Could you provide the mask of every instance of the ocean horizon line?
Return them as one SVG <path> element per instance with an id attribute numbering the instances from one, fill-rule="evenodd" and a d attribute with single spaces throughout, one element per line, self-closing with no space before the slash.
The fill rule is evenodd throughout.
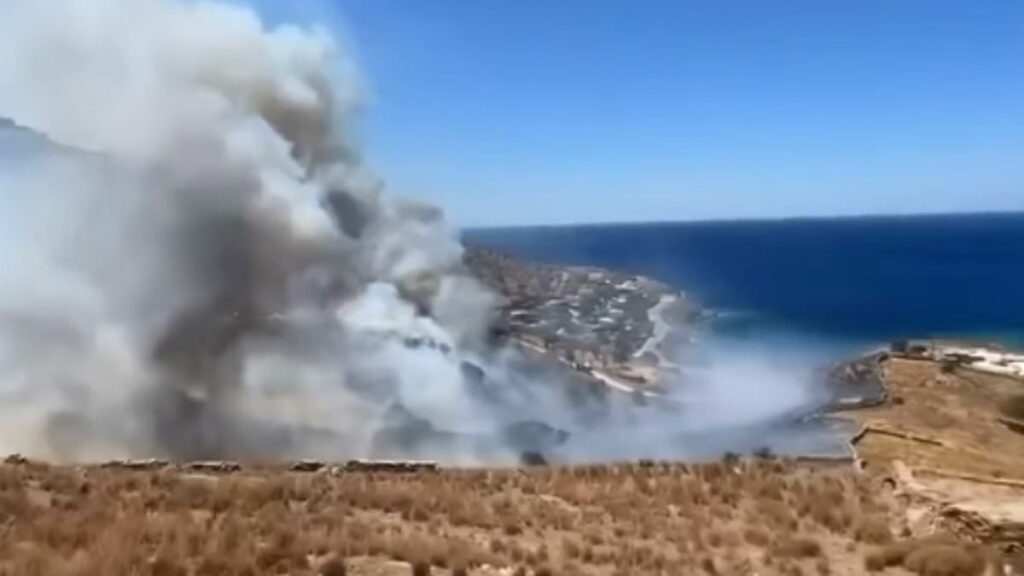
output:
<path id="1" fill-rule="evenodd" d="M 826 215 L 805 215 L 770 217 L 749 217 L 665 220 L 612 221 L 521 224 L 479 225 L 459 227 L 460 232 L 569 228 L 605 228 L 647 226 L 700 225 L 744 224 L 781 224 L 799 222 L 825 222 L 834 223 L 848 221 L 937 220 L 943 219 L 1004 217 L 1009 218 L 1024 217 L 1024 209 L 1017 210 L 997 210 L 949 212 L 885 213 L 846 214 Z"/>

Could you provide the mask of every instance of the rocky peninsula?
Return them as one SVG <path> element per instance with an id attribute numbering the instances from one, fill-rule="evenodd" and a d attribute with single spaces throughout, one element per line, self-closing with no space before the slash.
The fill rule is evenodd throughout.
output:
<path id="1" fill-rule="evenodd" d="M 659 375 L 678 370 L 670 358 L 674 348 L 691 341 L 693 332 L 707 316 L 707 310 L 686 294 L 654 279 L 596 267 L 551 265 L 531 262 L 484 248 L 468 246 L 463 260 L 471 272 L 502 298 L 495 332 L 525 351 L 549 356 L 579 372 L 597 379 L 617 390 L 648 392 L 656 390 Z"/>

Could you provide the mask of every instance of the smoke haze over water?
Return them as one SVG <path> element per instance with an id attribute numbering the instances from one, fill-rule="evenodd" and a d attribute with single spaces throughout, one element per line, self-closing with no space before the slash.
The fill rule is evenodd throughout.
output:
<path id="1" fill-rule="evenodd" d="M 0 209 L 4 215 L 0 263 L 0 449 L 59 459 L 166 456 L 177 458 L 352 457 L 380 453 L 379 438 L 392 443 L 383 451 L 406 456 L 408 436 L 434 435 L 435 451 L 455 462 L 501 461 L 513 455 L 515 443 L 497 432 L 527 417 L 542 416 L 556 426 L 571 427 L 586 415 L 542 383 L 551 375 L 522 371 L 513 352 L 488 350 L 485 341 L 496 298 L 466 273 L 461 264 L 462 246 L 438 209 L 388 196 L 364 163 L 351 129 L 362 93 L 357 70 L 339 44 L 323 28 L 266 27 L 251 9 L 226 3 L 165 0 L 0 0 L 0 114 L 53 140 L 22 155 L 0 140 Z M 671 414 L 639 428 L 620 418 L 621 450 L 606 450 L 601 436 L 570 454 L 583 459 L 632 456 L 682 430 Z M 503 396 L 497 411 L 467 391 L 467 360 L 509 386 L 499 392 L 480 385 L 478 395 Z M 552 431 L 519 427 L 518 435 L 544 435 Z M 685 455 L 686 449 L 669 448 L 662 455 Z"/>

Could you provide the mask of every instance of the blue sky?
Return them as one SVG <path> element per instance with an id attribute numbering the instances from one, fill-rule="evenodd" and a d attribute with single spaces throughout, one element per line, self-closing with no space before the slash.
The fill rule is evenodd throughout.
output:
<path id="1" fill-rule="evenodd" d="M 302 19 L 325 19 L 354 47 L 373 96 L 360 129 L 369 159 L 394 192 L 427 198 L 442 204 L 458 225 L 717 219 L 882 213 L 1024 210 L 1024 2 L 1017 0 L 329 0 L 316 5 L 282 0 L 258 0 L 274 21 L 301 5 Z"/>

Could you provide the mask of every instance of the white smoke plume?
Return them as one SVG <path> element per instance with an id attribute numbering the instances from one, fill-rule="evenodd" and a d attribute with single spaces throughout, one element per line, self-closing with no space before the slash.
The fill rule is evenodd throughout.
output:
<path id="1" fill-rule="evenodd" d="M 242 457 L 324 454 L 336 457 L 364 455 L 388 407 L 412 405 L 429 418 L 466 420 L 473 411 L 454 388 L 462 380 L 459 359 L 479 348 L 489 320 L 493 297 L 460 271 L 461 245 L 436 208 L 388 198 L 361 159 L 351 128 L 363 94 L 357 71 L 340 44 L 324 29 L 264 25 L 252 9 L 234 4 L 177 0 L 2 0 L 0 26 L 0 116 L 45 135 L 61 147 L 48 154 L 2 161 L 3 248 L 0 254 L 0 405 L 0 450 L 20 450 L 53 458 L 92 459 L 111 456 Z"/>
<path id="2" fill-rule="evenodd" d="M 774 383 L 789 377 L 726 359 L 731 371 L 717 372 L 698 393 L 701 403 L 687 412 L 664 407 L 639 410 L 604 401 L 609 392 L 506 350 L 494 350 L 486 342 L 496 298 L 461 268 L 462 246 L 438 209 L 388 196 L 361 157 L 352 125 L 363 98 L 359 74 L 343 47 L 325 29 L 264 25 L 253 10 L 236 4 L 174 0 L 0 0 L 0 115 L 50 140 L 0 125 L 0 452 L 18 451 L 58 460 L 92 460 L 113 457 L 231 458 L 427 456 L 458 463 L 499 462 L 567 439 L 558 427 L 582 431 L 562 454 L 576 460 L 661 456 L 708 456 L 732 446 L 763 442 L 770 429 L 751 427 L 805 405 L 804 390 Z M 739 404 L 758 410 L 741 414 Z"/>
<path id="3" fill-rule="evenodd" d="M 787 455 L 841 456 L 847 454 L 846 440 L 852 433 L 840 422 L 820 419 L 818 409 L 831 401 L 819 370 L 828 356 L 816 343 L 775 339 L 753 342 L 727 337 L 713 337 L 685 350 L 691 356 L 698 351 L 700 360 L 689 357 L 681 349 L 672 356 L 686 368 L 682 375 L 664 378 L 661 383 L 668 395 L 661 401 L 652 398 L 646 410 L 632 410 L 612 416 L 606 424 L 589 432 L 574 434 L 571 455 L 574 460 L 589 461 L 626 460 L 636 458 L 687 459 L 693 460 L 714 459 L 726 453 L 748 454 L 764 450 Z"/>

